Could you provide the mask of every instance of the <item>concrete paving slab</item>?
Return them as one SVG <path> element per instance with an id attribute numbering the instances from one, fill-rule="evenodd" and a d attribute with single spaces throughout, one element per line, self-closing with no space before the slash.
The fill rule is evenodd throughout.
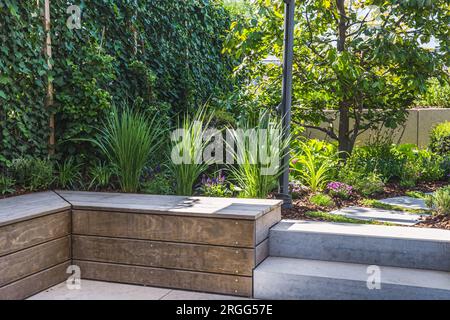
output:
<path id="1" fill-rule="evenodd" d="M 350 218 L 358 219 L 363 220 L 373 220 L 381 222 L 387 222 L 395 224 L 404 225 L 408 226 L 413 225 L 417 223 L 421 220 L 421 216 L 419 215 L 393 210 L 388 210 L 373 208 L 357 207 L 355 206 L 329 212 L 332 214 L 341 215 Z"/>
<path id="2" fill-rule="evenodd" d="M 396 197 L 384 199 L 379 201 L 386 204 L 394 205 L 410 209 L 411 209 L 427 210 L 425 211 L 431 210 L 425 205 L 425 201 L 422 199 L 405 196 L 400 196 L 402 197 Z"/>
<path id="3" fill-rule="evenodd" d="M 29 300 L 158 300 L 170 293 L 171 289 L 167 289 L 132 285 L 86 280 L 81 280 L 81 288 L 72 290 L 68 289 L 65 282 L 59 284 L 29 298 Z"/>
<path id="4" fill-rule="evenodd" d="M 169 289 L 162 288 L 132 285 L 106 282 L 86 280 L 81 280 L 81 289 L 77 290 L 72 290 L 68 289 L 65 282 L 59 284 L 29 298 L 27 300 L 159 300 L 163 299 L 168 300 L 223 300 L 240 299 L 239 297 L 204 293 Z"/>
<path id="5" fill-rule="evenodd" d="M 171 292 L 162 298 L 162 300 L 248 300 L 248 299 L 240 297 L 235 296 L 231 296 L 212 294 L 205 293 L 199 292 L 186 291 L 176 290 L 172 290 Z"/>

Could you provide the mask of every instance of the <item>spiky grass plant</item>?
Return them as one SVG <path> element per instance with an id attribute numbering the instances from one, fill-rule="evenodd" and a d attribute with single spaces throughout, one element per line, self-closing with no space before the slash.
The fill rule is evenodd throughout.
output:
<path id="1" fill-rule="evenodd" d="M 194 185 L 202 174 L 208 168 L 209 163 L 203 161 L 202 156 L 203 149 L 209 143 L 203 139 L 212 118 L 212 114 L 207 116 L 205 106 L 198 110 L 194 116 L 187 114 L 178 119 L 178 130 L 173 133 L 171 141 L 172 152 L 170 161 L 168 167 L 176 182 L 175 191 L 176 195 L 185 195 L 189 196 L 193 194 Z M 183 133 L 177 136 L 176 132 Z"/>
<path id="2" fill-rule="evenodd" d="M 118 178 L 120 186 L 123 192 L 136 192 L 140 184 L 139 180 L 144 168 L 152 154 L 156 153 L 159 149 L 163 139 L 166 129 L 161 121 L 159 120 L 157 115 L 150 117 L 142 113 L 132 111 L 129 107 L 125 107 L 120 112 L 115 106 L 111 114 L 105 122 L 104 127 L 100 129 L 98 137 L 90 140 L 97 146 L 106 157 L 114 168 Z"/>
<path id="3" fill-rule="evenodd" d="M 232 155 L 237 164 L 227 166 L 232 178 L 242 190 L 239 196 L 246 198 L 266 198 L 270 192 L 274 190 L 278 184 L 278 179 L 282 173 L 285 166 L 282 165 L 282 159 L 289 143 L 290 138 L 283 139 L 282 134 L 282 121 L 277 117 L 272 116 L 269 112 L 261 112 L 258 123 L 254 126 L 251 121 L 242 121 L 238 125 L 239 129 L 235 130 L 230 128 L 227 131 L 232 138 L 234 146 L 228 144 L 228 150 Z M 257 141 L 255 145 L 255 136 L 249 138 L 252 134 L 252 129 L 256 136 Z M 261 129 L 266 131 L 266 135 L 261 135 Z"/>

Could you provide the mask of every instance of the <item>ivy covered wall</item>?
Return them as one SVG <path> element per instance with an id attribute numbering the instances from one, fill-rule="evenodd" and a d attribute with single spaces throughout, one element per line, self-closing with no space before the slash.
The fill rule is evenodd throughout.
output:
<path id="1" fill-rule="evenodd" d="M 222 42 L 230 20 L 228 14 L 216 0 L 179 0 L 171 1 L 103 0 L 51 1 L 51 28 L 53 59 L 53 70 L 48 70 L 43 50 L 45 38 L 42 15 L 44 2 L 13 0 L 0 0 L 0 119 L 1 135 L 0 164 L 26 154 L 45 156 L 48 146 L 48 111 L 44 105 L 47 77 L 54 83 L 54 110 L 56 121 L 56 155 L 69 155 L 90 154 L 89 146 L 79 140 L 93 134 L 93 127 L 101 122 L 113 103 L 119 106 L 125 104 L 152 112 L 159 112 L 168 118 L 179 112 L 190 110 L 204 104 L 211 96 L 220 96 L 230 89 L 229 76 L 234 60 L 221 54 Z M 67 10 L 72 3 L 81 9 L 81 29 L 68 29 L 67 22 L 71 17 Z"/>

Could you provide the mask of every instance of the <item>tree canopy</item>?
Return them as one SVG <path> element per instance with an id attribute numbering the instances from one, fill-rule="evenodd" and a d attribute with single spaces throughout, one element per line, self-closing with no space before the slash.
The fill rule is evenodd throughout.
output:
<path id="1" fill-rule="evenodd" d="M 313 127 L 326 132 L 329 137 L 338 141 L 340 151 L 351 152 L 357 137 L 366 130 L 382 125 L 392 128 L 404 121 L 408 107 L 419 93 L 425 91 L 427 79 L 431 77 L 448 78 L 445 68 L 449 61 L 449 3 L 444 0 L 381 1 L 377 0 L 357 1 L 333 0 L 297 0 L 294 51 L 294 102 L 293 113 L 294 121 L 307 127 Z M 248 82 L 249 91 L 259 96 L 262 105 L 276 106 L 280 99 L 281 71 L 279 66 L 260 62 L 269 55 L 274 55 L 282 59 L 284 6 L 283 0 L 255 0 L 253 4 L 253 15 L 249 18 L 236 20 L 231 26 L 225 51 L 233 53 L 243 61 L 234 73 L 254 80 Z M 339 117 L 339 128 L 333 128 L 330 124 Z M 318 126 L 322 122 L 330 123 L 328 127 Z M 335 113 L 325 113 L 327 109 L 340 111 Z"/>

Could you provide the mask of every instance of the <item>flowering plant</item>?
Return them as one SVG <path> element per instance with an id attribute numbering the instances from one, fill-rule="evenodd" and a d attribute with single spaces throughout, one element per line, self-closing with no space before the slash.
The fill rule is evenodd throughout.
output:
<path id="1" fill-rule="evenodd" d="M 220 170 L 218 176 L 211 178 L 205 175 L 203 175 L 200 187 L 199 189 L 202 194 L 209 197 L 228 197 L 232 196 L 232 191 L 228 187 L 226 183 L 226 176 Z"/>
<path id="2" fill-rule="evenodd" d="M 353 187 L 344 183 L 340 182 L 332 182 L 328 183 L 327 188 L 329 192 L 332 196 L 336 196 L 345 199 L 347 199 L 352 195 Z"/>

